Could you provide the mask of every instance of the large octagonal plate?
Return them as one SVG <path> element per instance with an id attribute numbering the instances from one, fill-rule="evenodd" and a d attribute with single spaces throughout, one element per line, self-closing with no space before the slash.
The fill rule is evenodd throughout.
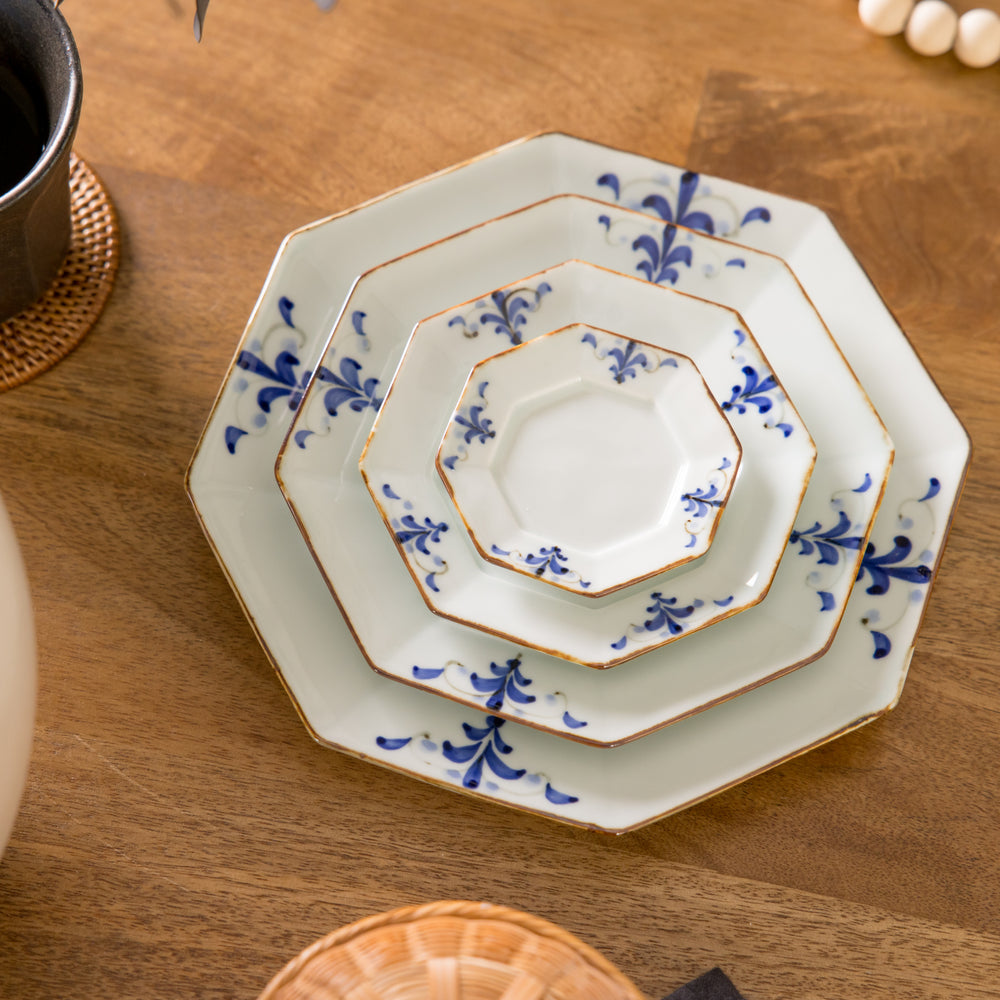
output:
<path id="1" fill-rule="evenodd" d="M 811 206 L 553 133 L 512 145 L 290 235 L 280 250 L 205 428 L 188 473 L 188 489 L 208 539 L 260 639 L 312 735 L 332 747 L 452 789 L 593 828 L 620 833 L 680 809 L 891 710 L 901 692 L 917 632 L 965 473 L 969 450 L 967 436 L 857 262 L 823 213 Z M 270 467 L 355 277 L 369 267 L 479 221 L 560 192 L 596 195 L 703 229 L 709 227 L 788 260 L 869 394 L 896 444 L 896 462 L 837 637 L 825 655 L 783 678 L 614 750 L 577 744 L 392 683 L 369 670 L 288 512 Z M 830 546 L 830 559 L 840 559 L 833 534 L 817 524 L 799 543 Z M 768 212 L 768 222 L 751 227 L 738 210 L 747 203 Z M 670 281 L 672 246 L 664 259 L 650 263 L 650 277 Z M 274 335 L 286 340 L 270 364 L 257 352 Z M 261 401 L 257 379 L 273 390 Z"/>

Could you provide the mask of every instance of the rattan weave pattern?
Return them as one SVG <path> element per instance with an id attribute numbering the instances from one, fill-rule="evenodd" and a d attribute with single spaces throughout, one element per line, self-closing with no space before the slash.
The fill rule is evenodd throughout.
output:
<path id="1" fill-rule="evenodd" d="M 403 908 L 369 917 L 340 929 L 315 942 L 281 970 L 267 986 L 258 1000 L 518 1000 L 644 1000 L 637 988 L 605 958 L 561 927 L 541 918 L 505 907 L 479 902 L 445 901 Z"/>
<path id="2" fill-rule="evenodd" d="M 0 324 L 0 391 L 13 388 L 49 369 L 75 348 L 91 329 L 104 308 L 112 288 L 119 261 L 120 234 L 113 206 L 104 185 L 88 165 L 74 153 L 70 156 L 70 183 L 72 231 L 70 248 L 58 274 L 50 287 L 36 303 Z"/>

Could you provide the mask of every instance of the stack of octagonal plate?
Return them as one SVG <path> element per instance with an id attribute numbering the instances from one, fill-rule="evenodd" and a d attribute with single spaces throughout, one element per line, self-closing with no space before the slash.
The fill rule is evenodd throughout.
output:
<path id="1" fill-rule="evenodd" d="M 291 234 L 282 245 L 193 459 L 187 484 L 203 527 L 251 622 L 311 733 L 321 743 L 446 787 L 586 827 L 618 832 L 644 825 L 876 718 L 896 704 L 969 456 L 968 437 L 828 217 L 812 206 L 558 134 L 544 134 L 516 143 Z"/>

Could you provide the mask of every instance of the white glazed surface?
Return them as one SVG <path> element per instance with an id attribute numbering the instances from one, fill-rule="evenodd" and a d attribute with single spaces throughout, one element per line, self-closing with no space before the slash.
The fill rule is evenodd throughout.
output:
<path id="1" fill-rule="evenodd" d="M 687 357 L 584 324 L 573 324 L 490 357 L 473 368 L 435 456 L 435 466 L 482 558 L 542 582 L 594 598 L 698 558 L 708 550 L 740 463 L 740 443 L 694 364 Z M 370 440 L 377 440 L 379 418 Z"/>
<path id="2" fill-rule="evenodd" d="M 762 415 L 754 405 L 729 413 L 747 460 L 730 500 L 748 512 L 767 511 L 755 533 L 723 520 L 716 544 L 704 559 L 596 601 L 537 586 L 515 574 L 491 572 L 455 525 L 458 518 L 432 464 L 449 415 L 446 402 L 456 398 L 472 365 L 489 356 L 504 337 L 466 335 L 454 320 L 479 310 L 468 302 L 419 327 L 382 406 L 362 462 L 393 478 L 370 483 L 395 537 L 425 601 L 445 618 L 479 627 L 520 644 L 592 666 L 609 666 L 681 638 L 759 602 L 770 586 L 813 467 L 816 446 L 779 384 L 768 393 L 769 410 Z M 353 425 L 328 416 L 328 383 L 317 377 L 304 398 L 279 465 L 279 478 L 314 552 L 374 665 L 398 673 L 401 660 L 424 665 L 442 656 L 423 647 L 376 653 L 374 643 L 397 636 L 397 643 L 410 643 L 412 632 L 351 595 L 358 572 L 377 582 L 397 614 L 414 594 L 394 564 L 379 559 L 385 548 L 372 535 L 373 511 L 350 469 L 360 452 Z M 591 201 L 567 198 L 547 202 L 403 258 L 362 277 L 351 296 L 348 313 L 363 312 L 380 330 L 359 346 L 352 323 L 339 323 L 322 362 L 321 374 L 357 357 L 394 369 L 398 353 L 383 355 L 387 342 L 402 346 L 412 325 L 437 302 L 454 302 L 477 287 L 461 275 L 425 283 L 424 274 L 451 274 L 455 261 L 481 260 L 482 278 L 560 256 L 559 241 L 568 240 L 569 255 L 608 264 L 621 259 L 621 247 L 607 242 Z M 575 263 L 516 283 L 551 287 L 518 334 L 528 339 L 587 317 L 599 327 L 618 319 L 621 334 L 694 357 L 720 404 L 729 399 L 745 363 L 760 375 L 771 371 L 769 363 L 734 311 L 644 282 Z M 637 627 L 648 618 L 651 595 L 669 577 L 672 623 L 657 629 Z M 441 650 L 463 640 L 441 623 L 433 629 Z M 341 518 L 326 516 L 332 502 L 341 504 Z M 379 305 L 392 302 L 391 320 Z M 392 521 L 410 518 L 404 531 Z M 537 248 L 527 262 L 523 247 Z"/>
<path id="3" fill-rule="evenodd" d="M 7 845 L 22 796 L 28 768 L 34 729 L 36 686 L 35 640 L 29 592 L 19 548 L 4 505 L 0 500 L 0 856 Z"/>
<path id="4" fill-rule="evenodd" d="M 827 654 L 797 671 L 633 743 L 612 750 L 578 745 L 396 684 L 371 672 L 358 651 L 274 482 L 272 466 L 304 388 L 359 271 L 496 214 L 566 190 L 641 208 L 651 187 L 675 193 L 692 179 L 677 168 L 554 133 L 522 141 L 293 234 L 283 243 L 189 469 L 188 488 L 206 533 L 266 650 L 313 736 L 327 745 L 449 788 L 572 823 L 614 832 L 634 828 L 710 795 L 878 716 L 894 706 L 902 688 L 927 595 L 966 470 L 969 439 L 866 276 L 823 213 L 807 205 L 719 180 L 697 178 L 699 189 L 677 214 L 690 222 L 695 210 L 711 204 L 716 232 L 739 233 L 741 241 L 787 259 L 867 390 L 893 438 L 897 453 L 861 580 L 852 593 L 840 628 Z M 740 231 L 739 204 L 767 201 L 770 224 Z M 266 340 L 281 334 L 289 351 L 278 368 L 255 361 Z M 868 565 L 892 551 L 894 573 L 880 593 L 873 591 Z M 260 412 L 258 388 L 262 381 L 279 391 Z M 499 777 L 488 751 L 516 770 Z M 922 568 L 923 583 L 909 584 L 901 571 Z M 285 321 L 289 301 L 296 303 L 294 329 Z M 771 354 L 779 370 L 788 359 Z"/>

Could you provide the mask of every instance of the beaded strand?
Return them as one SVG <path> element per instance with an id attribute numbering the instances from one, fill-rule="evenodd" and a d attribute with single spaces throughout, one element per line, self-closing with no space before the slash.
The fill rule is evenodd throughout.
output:
<path id="1" fill-rule="evenodd" d="M 937 56 L 953 50 L 954 54 L 964 65 L 974 68 L 988 67 L 1000 61 L 1000 13 L 982 8 L 969 10 L 959 16 L 946 0 L 859 0 L 859 17 L 863 25 L 875 34 L 889 36 L 903 33 L 908 44 L 917 53 L 926 56 Z"/>

